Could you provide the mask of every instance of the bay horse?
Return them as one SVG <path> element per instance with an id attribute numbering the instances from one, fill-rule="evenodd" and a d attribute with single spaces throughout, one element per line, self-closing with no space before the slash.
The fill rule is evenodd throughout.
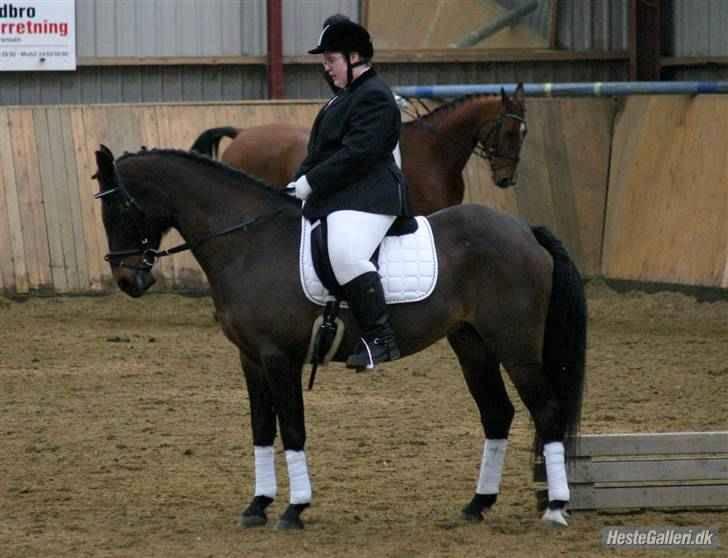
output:
<path id="1" fill-rule="evenodd" d="M 117 285 L 128 296 L 139 297 L 155 282 L 151 271 L 157 259 L 189 248 L 207 276 L 218 319 L 227 338 L 237 347 L 248 391 L 255 459 L 255 495 L 240 516 L 243 527 L 262 525 L 267 522 L 266 509 L 276 495 L 273 444 L 279 428 L 288 467 L 290 503 L 276 525 L 281 528 L 303 528 L 301 514 L 312 500 L 305 450 L 306 436 L 302 376 L 314 320 L 321 309 L 304 296 L 298 272 L 301 223 L 301 202 L 227 165 L 197 153 L 177 150 L 145 150 L 116 158 L 102 145 L 96 155 L 103 224 L 110 249 L 106 257 Z M 437 246 L 439 280 L 430 297 L 420 302 L 390 306 L 391 321 L 404 357 L 422 350 L 446 336 L 459 360 L 469 390 L 478 408 L 486 440 L 475 495 L 462 511 L 463 518 L 475 521 L 496 502 L 506 444 L 514 412 L 498 364 L 502 364 L 533 419 L 536 435 L 545 448 L 560 448 L 546 461 L 550 500 L 543 520 L 566 526 L 568 493 L 563 440 L 578 429 L 585 372 L 586 306 L 581 276 L 561 243 L 544 227 L 531 228 L 516 218 L 483 206 L 468 204 L 446 208 L 427 217 Z M 346 329 L 333 361 L 344 362 L 361 334 L 348 309 L 339 312 Z M 158 249 L 165 232 L 175 227 L 186 242 L 167 250 Z"/>
<path id="2" fill-rule="evenodd" d="M 494 183 L 503 189 L 516 183 L 516 170 L 521 144 L 526 134 L 524 85 L 519 84 L 511 98 L 503 90 L 500 95 L 476 95 L 463 97 L 438 107 L 429 113 L 403 124 L 400 139 L 403 172 L 407 181 L 409 201 L 414 214 L 426 215 L 443 208 L 462 203 L 465 189 L 462 173 L 473 152 L 489 162 Z M 283 188 L 291 181 L 306 155 L 310 129 L 285 123 L 277 123 L 247 128 L 224 127 L 212 128 L 202 132 L 190 149 L 216 158 L 222 137 L 229 137 L 233 140 L 222 153 L 221 160 L 277 188 Z M 508 140 L 515 145 L 508 151 L 500 151 L 497 146 L 506 146 Z"/>

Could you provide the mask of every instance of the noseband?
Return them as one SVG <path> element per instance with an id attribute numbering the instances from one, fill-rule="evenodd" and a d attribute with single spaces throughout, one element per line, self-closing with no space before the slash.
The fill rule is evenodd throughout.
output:
<path id="1" fill-rule="evenodd" d="M 105 261 L 118 266 L 137 271 L 147 271 L 151 270 L 158 255 L 157 251 L 149 247 L 149 235 L 142 232 L 136 219 L 130 219 L 137 229 L 141 240 L 141 248 L 108 252 L 104 257 Z M 123 216 L 128 216 L 133 208 L 140 214 L 145 223 L 144 212 L 137 200 L 130 194 L 123 185 L 120 184 L 115 187 L 95 194 L 94 198 L 103 200 L 108 198 L 110 202 L 112 196 L 121 195 L 121 212 Z M 141 254 L 142 257 L 140 265 L 130 265 L 125 262 L 124 258 Z"/>
<path id="2" fill-rule="evenodd" d="M 519 155 L 513 156 L 501 153 L 499 139 L 501 130 L 506 119 L 511 119 L 521 123 L 525 129 L 526 123 L 524 118 L 514 113 L 504 113 L 497 118 L 494 125 L 492 126 L 483 142 L 478 141 L 475 150 L 478 154 L 486 159 L 494 170 L 493 159 L 503 159 L 517 163 L 519 160 Z"/>

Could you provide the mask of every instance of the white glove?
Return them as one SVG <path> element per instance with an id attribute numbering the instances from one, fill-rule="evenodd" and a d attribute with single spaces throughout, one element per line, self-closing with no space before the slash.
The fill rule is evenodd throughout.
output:
<path id="1" fill-rule="evenodd" d="M 305 175 L 303 175 L 295 181 L 288 184 L 287 189 L 292 192 L 295 197 L 301 200 L 306 200 L 312 191 L 311 187 Z"/>

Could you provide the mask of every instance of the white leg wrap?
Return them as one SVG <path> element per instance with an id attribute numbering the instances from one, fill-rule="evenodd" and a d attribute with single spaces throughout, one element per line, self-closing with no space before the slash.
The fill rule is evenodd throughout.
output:
<path id="1" fill-rule="evenodd" d="M 549 501 L 558 500 L 568 501 L 570 496 L 566 473 L 565 458 L 565 451 L 563 443 L 559 442 L 552 442 L 544 445 L 543 453 L 546 467 L 548 488 L 548 497 Z"/>
<path id="2" fill-rule="evenodd" d="M 305 451 L 301 451 L 285 450 L 288 469 L 290 492 L 290 504 L 301 504 L 310 503 L 312 492 L 306 461 Z"/>
<path id="3" fill-rule="evenodd" d="M 254 446 L 255 460 L 255 496 L 266 496 L 270 498 L 275 498 L 277 491 L 274 450 L 273 446 Z"/>
<path id="4" fill-rule="evenodd" d="M 480 468 L 480 472 L 476 490 L 476 494 L 498 494 L 499 490 L 507 445 L 507 439 L 486 439 L 484 445 Z"/>

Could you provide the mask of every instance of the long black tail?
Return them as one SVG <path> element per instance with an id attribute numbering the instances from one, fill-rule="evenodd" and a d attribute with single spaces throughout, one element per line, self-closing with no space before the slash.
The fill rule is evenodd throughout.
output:
<path id="1" fill-rule="evenodd" d="M 532 231 L 538 241 L 551 255 L 554 262 L 552 288 L 546 326 L 543 354 L 543 364 L 545 373 L 552 383 L 563 410 L 563 419 L 567 438 L 577 434 L 580 421 L 585 379 L 585 365 L 587 334 L 587 306 L 582 277 L 562 243 L 546 227 L 533 227 Z M 534 448 L 540 452 L 538 442 Z"/>
<path id="2" fill-rule="evenodd" d="M 240 128 L 228 127 L 218 127 L 209 129 L 200 134 L 191 147 L 190 150 L 209 156 L 213 158 L 217 158 L 220 140 L 224 137 L 234 139 L 240 131 Z"/>

